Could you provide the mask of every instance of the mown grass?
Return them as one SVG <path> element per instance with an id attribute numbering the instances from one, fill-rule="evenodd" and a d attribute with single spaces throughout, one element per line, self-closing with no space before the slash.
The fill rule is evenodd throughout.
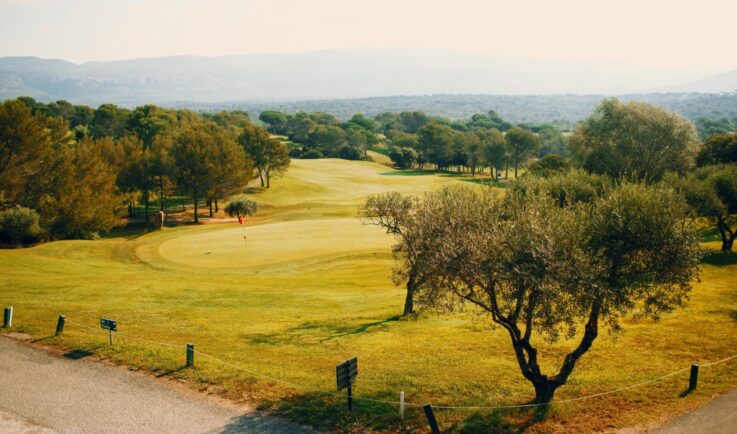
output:
<path id="1" fill-rule="evenodd" d="M 403 390 L 409 403 L 465 406 L 527 403 L 533 391 L 519 373 L 505 332 L 492 327 L 487 318 L 471 310 L 447 314 L 427 312 L 412 318 L 399 318 L 404 292 L 391 283 L 391 239 L 375 227 L 365 226 L 356 218 L 357 207 L 367 194 L 391 190 L 418 193 L 463 180 L 434 174 L 414 177 L 382 176 L 387 167 L 372 163 L 324 159 L 294 161 L 286 176 L 275 181 L 271 190 L 254 194 L 264 208 L 246 223 L 247 242 L 237 224 L 182 226 L 135 237 L 123 236 L 94 241 L 61 241 L 26 249 L 0 251 L 0 304 L 15 306 L 15 325 L 41 342 L 56 345 L 83 356 L 89 353 L 160 375 L 186 380 L 194 387 L 280 413 L 315 426 L 340 430 L 427 431 L 422 410 L 409 406 L 405 423 L 400 422 L 396 405 L 358 400 L 355 413 L 343 411 L 344 399 L 335 395 L 335 364 L 358 355 L 359 375 L 355 395 L 394 402 Z M 687 306 L 657 322 L 631 318 L 623 323 L 626 332 L 612 336 L 604 331 L 556 398 L 567 399 L 627 386 L 697 363 L 720 359 L 737 351 L 737 290 L 734 285 L 737 264 L 707 261 Z M 701 369 L 699 389 L 681 398 L 689 380 L 687 371 L 652 385 L 586 401 L 554 405 L 543 419 L 526 410 L 435 410 L 443 429 L 465 432 L 583 432 L 647 426 L 664 421 L 737 385 L 734 362 Z M 555 369 L 574 341 L 552 344 L 538 341 L 545 370 Z M 149 341 L 182 345 L 192 341 L 198 350 L 231 364 L 223 364 L 197 354 L 195 369 L 183 369 L 185 349 L 157 345 Z M 112 348 L 99 328 L 100 315 L 116 319 L 120 331 Z M 70 319 L 63 337 L 52 337 L 58 314 Z M 301 386 L 296 387 L 251 374 L 258 373 Z"/>

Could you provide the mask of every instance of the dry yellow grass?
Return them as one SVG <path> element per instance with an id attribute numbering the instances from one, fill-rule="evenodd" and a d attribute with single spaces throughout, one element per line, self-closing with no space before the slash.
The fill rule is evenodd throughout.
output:
<path id="1" fill-rule="evenodd" d="M 292 417 L 321 426 L 400 430 L 396 407 L 363 401 L 353 416 L 340 411 L 341 400 L 315 391 L 333 391 L 336 364 L 355 355 L 360 359 L 356 395 L 396 401 L 401 390 L 410 402 L 444 405 L 501 405 L 522 403 L 531 398 L 531 387 L 520 375 L 506 335 L 472 312 L 439 315 L 429 311 L 413 319 L 399 319 L 404 292 L 391 283 L 391 239 L 376 228 L 362 225 L 356 218 L 357 207 L 368 194 L 391 190 L 418 193 L 461 181 L 455 177 L 438 175 L 402 176 L 380 164 L 337 160 L 294 160 L 289 172 L 273 183 L 273 189 L 252 195 L 265 206 L 258 216 L 247 221 L 248 242 L 244 242 L 238 224 L 176 227 L 134 238 L 110 238 L 97 241 L 61 241 L 26 249 L 0 251 L 0 305 L 15 305 L 15 326 L 44 342 L 70 349 L 84 349 L 127 365 L 181 378 L 202 389 L 215 390 L 231 398 L 286 412 Z M 703 361 L 715 360 L 734 353 L 737 340 L 737 264 L 706 265 L 687 307 L 663 318 L 661 322 L 626 320 L 624 333 L 613 338 L 604 332 L 578 366 L 569 384 L 560 389 L 557 399 L 573 398 L 630 385 Z M 532 432 L 573 432 L 606 431 L 661 422 L 737 385 L 734 362 L 703 369 L 698 391 L 680 398 L 687 383 L 687 372 L 644 387 L 588 401 L 555 405 L 545 421 L 532 421 L 529 412 L 505 411 L 437 410 L 443 428 L 516 429 L 523 427 Z M 183 345 L 193 341 L 198 349 L 247 370 L 304 386 L 307 391 L 274 381 L 198 356 L 194 370 L 181 370 L 185 350 L 157 345 L 140 339 Z M 546 370 L 555 367 L 572 341 L 553 345 L 538 342 Z M 119 320 L 119 343 L 109 348 L 98 322 L 100 315 Z M 70 323 L 62 338 L 51 337 L 59 313 L 93 330 Z M 420 411 L 411 408 L 407 426 L 420 431 L 427 429 Z"/>

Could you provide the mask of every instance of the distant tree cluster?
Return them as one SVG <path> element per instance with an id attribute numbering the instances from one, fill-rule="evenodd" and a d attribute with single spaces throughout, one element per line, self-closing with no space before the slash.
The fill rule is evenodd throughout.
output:
<path id="1" fill-rule="evenodd" d="M 333 114 L 317 112 L 311 113 L 301 112 L 291 115 L 276 111 L 265 111 L 260 114 L 259 118 L 267 127 L 272 134 L 287 136 L 295 145 L 291 150 L 290 156 L 297 158 L 314 158 L 331 157 L 352 160 L 365 159 L 368 147 L 379 142 L 376 132 L 376 124 L 372 119 L 359 114 L 355 115 L 348 122 L 340 122 Z"/>
<path id="2" fill-rule="evenodd" d="M 240 102 L 228 104 L 211 104 L 187 105 L 202 110 L 239 109 L 252 113 L 274 110 L 286 113 L 307 112 L 327 112 L 335 115 L 342 121 L 348 120 L 356 113 L 362 113 L 369 118 L 385 112 L 403 112 L 422 111 L 431 116 L 445 117 L 453 120 L 466 119 L 484 110 L 493 109 L 505 119 L 517 125 L 529 123 L 538 124 L 550 123 L 568 130 L 587 117 L 607 96 L 601 95 L 576 95 L 572 94 L 540 95 L 437 94 L 418 96 L 395 96 L 329 100 L 284 101 L 274 102 Z M 730 120 L 733 125 L 737 116 L 737 92 L 715 94 L 701 93 L 665 93 L 629 94 L 618 97 L 622 101 L 640 101 L 672 111 L 695 122 L 701 132 L 700 117 L 713 121 Z M 702 134 L 703 139 L 718 132 L 711 131 Z"/>
<path id="3" fill-rule="evenodd" d="M 121 210 L 127 205 L 129 217 L 136 217 L 136 203 L 144 204 L 144 221 L 149 221 L 149 208 L 156 206 L 165 211 L 166 198 L 173 195 L 193 197 L 195 211 L 194 218 L 198 222 L 198 209 L 202 201 L 213 211 L 218 209 L 218 200 L 240 192 L 256 174 L 267 187 L 271 177 L 287 168 L 289 162 L 287 145 L 270 138 L 266 131 L 251 123 L 246 113 L 234 111 L 203 115 L 184 110 L 170 110 L 148 105 L 130 110 L 106 103 L 95 109 L 62 101 L 45 104 L 26 97 L 4 102 L 0 107 L 0 235 L 15 245 L 40 239 L 87 238 L 121 224 Z"/>

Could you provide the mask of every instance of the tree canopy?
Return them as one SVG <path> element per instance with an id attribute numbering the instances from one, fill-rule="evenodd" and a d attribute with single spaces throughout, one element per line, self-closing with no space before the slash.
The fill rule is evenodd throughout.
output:
<path id="1" fill-rule="evenodd" d="M 669 171 L 683 173 L 693 166 L 699 143 L 694 126 L 691 122 L 673 113 L 645 103 L 637 102 L 623 103 L 616 99 L 609 99 L 602 102 L 590 117 L 576 127 L 569 141 L 569 148 L 573 158 L 587 170 L 597 173 L 603 173 L 613 177 L 640 180 L 651 182 L 660 180 Z"/>
<path id="2" fill-rule="evenodd" d="M 398 250 L 403 253 L 398 266 L 407 276 L 414 269 L 431 270 L 418 293 L 423 304 L 438 307 L 467 302 L 484 312 L 509 335 L 514 353 L 523 376 L 534 385 L 536 403 L 549 403 L 557 388 L 566 383 L 577 362 L 591 347 L 603 324 L 618 331 L 621 317 L 632 312 L 655 318 L 682 305 L 698 271 L 699 249 L 695 230 L 684 223 L 685 208 L 677 194 L 668 187 L 622 182 L 606 188 L 588 202 L 567 203 L 563 206 L 549 195 L 530 190 L 524 195 L 500 195 L 496 191 L 465 188 L 447 188 L 435 193 L 427 193 L 412 209 L 412 224 L 393 223 L 392 213 L 384 212 L 385 219 L 378 223 L 387 228 L 402 226 Z M 565 357 L 559 369 L 551 375 L 542 371 L 539 351 L 532 340 L 535 334 L 547 340 L 578 339 L 577 343 Z M 418 249 L 409 255 L 406 240 Z M 366 203 L 371 210 L 382 209 L 375 203 Z"/>

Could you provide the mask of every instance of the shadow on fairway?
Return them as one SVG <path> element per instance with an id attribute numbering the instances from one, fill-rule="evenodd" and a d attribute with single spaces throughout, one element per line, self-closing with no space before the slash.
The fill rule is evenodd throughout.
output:
<path id="1" fill-rule="evenodd" d="M 710 252 L 702 259 L 702 263 L 717 266 L 724 266 L 737 264 L 737 253 L 731 252 Z"/>
<path id="2" fill-rule="evenodd" d="M 136 222 L 132 221 L 123 226 L 116 227 L 107 232 L 100 234 L 100 238 L 104 239 L 109 238 L 125 238 L 129 240 L 132 240 L 142 236 L 150 232 L 149 225 L 144 222 Z"/>
<path id="3" fill-rule="evenodd" d="M 525 409 L 497 409 L 483 414 L 479 412 L 475 413 L 461 423 L 459 427 L 454 427 L 452 431 L 456 431 L 462 434 L 484 434 L 489 433 L 520 434 L 525 432 L 536 424 L 544 421 L 548 411 L 542 411 L 535 409 L 523 408 Z"/>
<path id="4" fill-rule="evenodd" d="M 405 170 L 400 170 L 392 172 L 385 172 L 378 174 L 384 176 L 424 176 L 443 173 L 445 173 L 433 170 L 417 169 L 403 169 Z"/>
<path id="5" fill-rule="evenodd" d="M 374 400 L 397 401 L 397 397 L 391 394 L 373 394 L 365 395 L 354 391 L 353 410 L 347 411 L 346 391 L 332 393 L 320 392 L 309 392 L 288 397 L 266 405 L 267 408 L 274 408 L 278 413 L 297 423 L 311 427 L 322 432 L 366 432 L 365 427 L 370 426 L 374 428 L 371 432 L 402 432 L 402 424 L 399 414 L 397 405 L 380 402 Z M 407 407 L 405 415 L 409 419 L 421 414 L 423 410 L 413 407 Z M 372 401 L 357 398 L 368 398 Z M 315 432 L 309 430 L 301 432 Z"/>
<path id="6" fill-rule="evenodd" d="M 320 343 L 342 337 L 352 335 L 361 334 L 366 332 L 373 328 L 380 327 L 385 327 L 389 323 L 399 321 L 402 316 L 396 315 L 382 320 L 367 322 L 357 326 L 353 325 L 345 325 L 333 321 L 313 322 L 306 322 L 290 328 L 285 331 L 270 333 L 252 334 L 242 336 L 252 344 L 264 344 L 268 345 L 289 344 L 303 345 Z"/>

